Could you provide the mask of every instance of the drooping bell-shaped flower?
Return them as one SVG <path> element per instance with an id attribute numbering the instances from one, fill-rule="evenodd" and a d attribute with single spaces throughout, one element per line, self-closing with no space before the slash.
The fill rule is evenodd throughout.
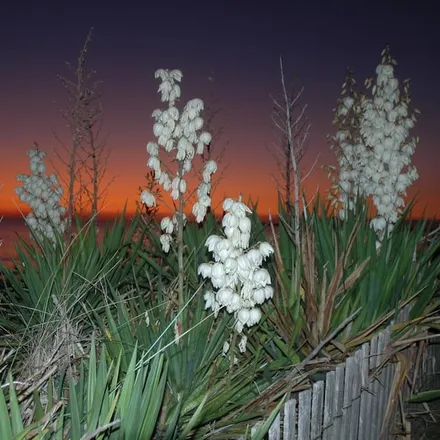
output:
<path id="1" fill-rule="evenodd" d="M 247 216 L 251 211 L 240 199 L 236 201 L 228 198 L 224 200 L 223 205 L 225 212 L 222 223 L 226 238 L 213 235 L 207 238 L 205 245 L 213 255 L 214 263 L 204 263 L 199 266 L 198 272 L 205 278 L 210 278 L 214 291 L 205 297 L 206 308 L 210 308 L 217 314 L 220 307 L 225 308 L 228 313 L 233 313 L 235 317 L 235 329 L 238 333 L 242 333 L 244 328 L 253 326 L 261 320 L 261 309 L 256 306 L 262 304 L 273 296 L 269 272 L 261 267 L 263 260 L 273 253 L 273 247 L 268 243 L 261 243 L 248 250 L 251 224 Z M 211 295 L 216 296 L 214 300 Z"/>

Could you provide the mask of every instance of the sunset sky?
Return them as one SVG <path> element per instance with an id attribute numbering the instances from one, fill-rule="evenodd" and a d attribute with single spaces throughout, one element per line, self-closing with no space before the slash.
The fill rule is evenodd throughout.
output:
<path id="1" fill-rule="evenodd" d="M 305 173 L 319 154 L 316 167 L 306 182 L 306 191 L 311 197 L 319 187 L 322 194 L 329 184 L 321 166 L 335 161 L 325 137 L 333 133 L 332 114 L 348 67 L 353 69 L 359 84 L 373 74 L 385 45 L 390 44 L 392 53 L 399 63 L 396 72 L 399 79 L 412 78 L 412 104 L 422 112 L 413 134 L 421 138 L 414 158 L 420 177 L 410 192 L 410 196 L 418 194 L 415 215 L 420 215 L 425 208 L 430 216 L 440 217 L 440 181 L 438 145 L 440 138 L 440 57 L 440 29 L 433 3 L 387 0 L 381 2 L 289 1 L 252 2 L 248 1 L 174 1 L 154 2 L 9 2 L 2 6 L 0 16 L 0 182 L 0 216 L 15 213 L 24 208 L 14 193 L 16 173 L 29 173 L 27 151 L 36 141 L 55 162 L 54 148 L 60 148 L 53 134 L 65 135 L 59 110 L 67 104 L 66 94 L 56 75 L 67 75 L 66 61 L 74 62 L 90 28 L 95 27 L 88 57 L 88 65 L 97 71 L 97 78 L 103 81 L 104 130 L 111 153 L 107 174 L 113 180 L 105 208 L 107 213 L 120 211 L 125 201 L 132 210 L 147 171 L 146 143 L 153 140 L 151 112 L 161 106 L 154 73 L 157 68 L 179 68 L 183 73 L 182 102 L 199 96 L 208 104 L 213 95 L 220 111 L 216 122 L 224 128 L 217 148 L 225 147 L 225 157 L 219 168 L 225 173 L 216 191 L 215 205 L 225 196 L 236 197 L 239 193 L 258 201 L 261 214 L 277 211 L 276 187 L 273 177 L 276 173 L 275 162 L 269 151 L 276 139 L 270 117 L 272 106 L 270 96 L 280 92 L 279 57 L 283 55 L 286 78 L 298 77 L 305 88 L 303 103 L 308 105 L 307 113 L 312 126 L 303 168 Z"/>

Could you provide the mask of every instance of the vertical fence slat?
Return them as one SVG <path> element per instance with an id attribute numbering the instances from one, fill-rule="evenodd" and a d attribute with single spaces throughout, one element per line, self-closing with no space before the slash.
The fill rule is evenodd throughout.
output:
<path id="1" fill-rule="evenodd" d="M 326 374 L 326 381 L 324 401 L 324 410 L 323 433 L 323 440 L 330 440 L 333 438 L 332 433 L 333 433 L 334 401 L 335 377 L 335 371 L 332 371 Z"/>
<path id="2" fill-rule="evenodd" d="M 350 357 L 346 359 L 345 368 L 344 392 L 343 395 L 343 405 L 341 426 L 340 439 L 349 439 L 349 434 L 350 424 L 352 408 L 352 391 L 353 375 L 354 371 L 353 367 L 354 359 Z"/>
<path id="3" fill-rule="evenodd" d="M 271 440 L 281 440 L 281 422 L 280 413 L 278 413 L 271 426 L 268 433 L 268 439 Z"/>
<path id="4" fill-rule="evenodd" d="M 255 435 L 258 430 L 263 423 L 264 422 L 257 422 L 251 429 L 251 439 L 254 438 Z"/>
<path id="5" fill-rule="evenodd" d="M 352 403 L 350 425 L 348 438 L 352 439 L 356 439 L 358 435 L 360 404 L 361 373 L 361 369 L 362 351 L 357 349 L 353 357 L 353 370 L 352 395 Z"/>
<path id="6" fill-rule="evenodd" d="M 379 434 L 378 411 L 378 405 L 377 403 L 380 390 L 380 386 L 376 378 L 373 375 L 373 379 L 370 387 L 372 391 L 371 398 L 371 414 L 370 412 L 371 427 L 369 439 L 373 439 L 378 438 Z M 379 339 L 377 335 L 372 338 L 370 348 L 370 368 L 375 375 L 375 370 L 378 363 L 378 359 L 377 355 L 378 351 L 378 343 Z"/>
<path id="7" fill-rule="evenodd" d="M 359 440 L 368 440 L 369 430 L 369 416 L 371 408 L 369 404 L 371 402 L 371 398 L 369 387 L 370 386 L 369 379 L 369 365 L 370 343 L 365 343 L 362 345 L 361 352 L 362 357 L 361 362 L 361 384 L 362 388 L 360 398 L 359 432 L 358 437 Z"/>
<path id="8" fill-rule="evenodd" d="M 296 399 L 291 399 L 285 403 L 283 413 L 284 417 L 283 430 L 283 440 L 296 440 L 296 426 L 297 420 L 296 413 L 297 403 Z"/>
<path id="9" fill-rule="evenodd" d="M 385 369 L 386 393 L 385 391 L 386 396 L 385 407 L 385 412 L 387 410 L 388 404 L 391 397 L 391 394 L 392 386 L 394 378 L 395 366 L 392 364 L 388 364 Z M 391 426 L 386 426 L 385 428 L 385 432 L 388 436 L 391 430 Z M 396 406 L 391 410 L 393 411 L 393 413 L 391 421 L 394 421 L 396 412 Z M 398 404 L 398 401 L 396 401 L 396 405 Z"/>
<path id="10" fill-rule="evenodd" d="M 385 359 L 386 352 L 391 336 L 390 326 L 366 343 L 342 364 L 336 366 L 335 370 L 327 373 L 325 380 L 314 383 L 312 387 L 297 394 L 297 398 L 287 401 L 275 419 L 268 433 L 268 440 L 375 440 L 379 439 L 392 388 L 396 365 L 390 362 L 378 372 L 377 369 Z M 428 345 L 423 354 L 419 375 L 432 375 L 440 373 L 440 344 L 435 341 Z M 251 438 L 255 435 L 262 422 L 258 422 L 251 430 Z M 390 439 L 390 426 L 384 428 L 385 438 Z M 392 423 L 396 423 L 396 412 L 393 408 Z M 408 392 L 406 385 L 402 395 L 405 400 Z M 409 357 L 413 358 L 410 352 L 414 347 L 405 350 Z M 403 319 L 401 315 L 397 319 Z"/>
<path id="11" fill-rule="evenodd" d="M 384 391 L 382 396 L 381 409 L 383 416 L 382 421 L 382 425 L 381 429 L 385 429 L 386 435 L 390 430 L 390 426 L 384 426 L 383 422 L 384 422 L 386 411 L 388 407 L 392 385 L 393 377 L 393 367 L 391 364 L 387 364 L 384 369 L 383 376 Z M 391 339 L 391 327 L 388 327 L 385 331 L 384 345 L 383 356 L 382 361 L 386 354 L 386 351 Z"/>
<path id="12" fill-rule="evenodd" d="M 385 411 L 383 405 L 385 395 L 384 374 L 383 367 L 378 376 L 379 390 L 376 405 L 377 405 L 378 423 L 378 434 L 377 438 L 379 438 L 381 432 L 384 419 L 384 415 Z M 379 333 L 377 364 L 379 366 L 382 362 L 384 358 L 384 352 L 386 344 L 386 340 L 387 336 L 386 332 Z"/>
<path id="13" fill-rule="evenodd" d="M 324 382 L 320 381 L 313 384 L 312 401 L 311 429 L 311 440 L 317 440 L 322 439 L 323 411 L 324 395 Z"/>
<path id="14" fill-rule="evenodd" d="M 312 394 L 310 389 L 302 391 L 299 395 L 299 402 L 298 425 L 298 440 L 310 440 L 311 416 L 311 400 Z"/>
<path id="15" fill-rule="evenodd" d="M 345 365 L 340 365 L 336 367 L 336 368 L 334 397 L 333 404 L 333 419 L 334 423 L 333 428 L 332 439 L 341 439 L 342 412 L 343 404 L 344 379 L 345 375 Z"/>

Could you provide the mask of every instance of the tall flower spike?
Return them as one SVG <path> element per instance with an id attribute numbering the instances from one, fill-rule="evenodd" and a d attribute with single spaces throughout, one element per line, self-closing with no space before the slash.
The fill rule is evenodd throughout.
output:
<path id="1" fill-rule="evenodd" d="M 180 112 L 175 105 L 181 94 L 180 83 L 183 76 L 181 71 L 177 69 L 172 70 L 160 69 L 155 72 L 155 77 L 161 81 L 158 89 L 162 102 L 168 102 L 168 107 L 164 110 L 158 109 L 153 112 L 152 116 L 155 121 L 153 128 L 153 132 L 158 141 L 147 143 L 147 151 L 150 156 L 146 165 L 154 171 L 155 180 L 163 187 L 166 192 L 170 191 L 172 199 L 179 202 L 179 215 L 183 214 L 184 197 L 187 193 L 190 180 L 183 176 L 193 170 L 193 160 L 196 155 L 203 155 L 205 148 L 211 141 L 211 135 L 203 130 L 203 120 L 201 116 L 204 106 L 203 101 L 199 99 L 191 99 Z M 211 204 L 211 199 L 209 195 L 211 188 L 211 179 L 217 168 L 217 164 L 211 160 L 205 164 L 203 171 L 203 178 L 196 192 L 197 198 L 192 208 L 193 213 L 197 222 L 202 222 Z M 174 174 L 162 168 L 163 163 L 160 158 L 161 148 L 167 153 L 177 152 L 171 160 L 177 162 L 177 169 Z M 172 230 L 168 224 L 162 228 L 167 235 L 161 242 L 164 251 L 168 252 L 172 241 L 172 235 L 177 229 Z M 140 200 L 148 206 L 155 206 L 154 196 L 148 192 L 143 192 Z"/>
<path id="2" fill-rule="evenodd" d="M 364 182 L 365 178 L 364 174 L 365 164 L 368 159 L 367 147 L 360 133 L 360 129 L 362 114 L 361 102 L 363 98 L 356 90 L 356 82 L 352 72 L 348 70 L 347 75 L 342 87 L 342 97 L 338 102 L 338 106 L 335 110 L 334 122 L 338 128 L 336 134 L 332 139 L 332 143 L 331 147 L 335 152 L 338 161 L 339 169 L 338 183 L 333 186 L 336 194 L 332 194 L 332 205 L 338 205 L 339 214 L 341 218 L 345 218 L 348 210 L 352 211 L 355 209 L 357 197 L 364 195 L 365 187 Z"/>
<path id="3" fill-rule="evenodd" d="M 408 138 L 410 129 L 414 126 L 416 119 L 414 114 L 410 115 L 408 109 L 410 101 L 408 80 L 403 83 L 403 88 L 399 89 L 399 83 L 394 74 L 396 62 L 391 56 L 388 46 L 382 53 L 382 60 L 376 69 L 376 77 L 374 81 L 370 81 L 372 88 L 372 98 L 363 100 L 363 117 L 361 123 L 361 131 L 365 144 L 370 146 L 370 153 L 365 163 L 365 175 L 369 177 L 364 181 L 364 193 L 372 197 L 377 213 L 371 224 L 378 234 L 380 240 L 383 236 L 386 228 L 391 231 L 405 205 L 404 199 L 407 189 L 418 177 L 416 169 L 411 163 L 411 158 L 415 150 L 417 142 L 415 138 Z"/>
<path id="4" fill-rule="evenodd" d="M 405 205 L 404 199 L 407 189 L 418 177 L 417 170 L 410 162 L 416 147 L 417 139 L 408 137 L 416 121 L 415 114 L 410 114 L 408 109 L 410 101 L 409 82 L 405 80 L 403 87 L 399 87 L 399 82 L 394 75 L 394 70 L 397 63 L 391 56 L 389 46 L 383 50 L 381 63 L 376 67 L 376 78 L 366 80 L 366 87 L 371 90 L 371 98 L 358 94 L 354 89 L 355 81 L 350 73 L 343 85 L 343 97 L 339 102 L 335 115 L 340 128 L 333 139 L 333 143 L 339 164 L 339 180 L 331 186 L 338 194 L 332 201 L 339 205 L 340 218 L 345 218 L 347 211 L 355 208 L 357 196 L 371 198 L 376 208 L 377 213 L 371 224 L 378 234 L 379 240 L 383 237 L 386 228 L 391 231 Z"/>

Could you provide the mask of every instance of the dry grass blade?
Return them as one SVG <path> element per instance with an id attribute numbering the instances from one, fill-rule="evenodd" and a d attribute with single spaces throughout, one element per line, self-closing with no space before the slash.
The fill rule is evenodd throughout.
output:
<path id="1" fill-rule="evenodd" d="M 43 430 L 45 430 L 48 425 L 48 423 L 64 404 L 64 402 L 62 401 L 58 401 L 53 407 L 38 423 L 39 423 L 39 427 L 31 430 L 25 435 L 24 439 L 29 440 L 36 438 L 40 438 L 41 432 Z M 54 422 L 52 425 L 56 424 L 58 422 Z"/>
<path id="2" fill-rule="evenodd" d="M 346 249 L 344 249 L 339 257 L 334 259 L 337 260 L 334 274 L 332 278 L 327 292 L 323 316 L 323 320 L 322 335 L 327 335 L 330 329 L 335 299 L 346 287 L 342 285 L 342 291 L 340 285 L 343 278 L 343 274 L 347 264 L 347 259 L 350 254 L 355 241 L 356 235 L 360 227 L 360 222 L 358 221 L 351 232 L 348 240 Z M 357 268 L 353 274 L 353 278 L 348 278 L 345 284 L 345 286 L 349 279 L 351 283 L 354 283 L 359 277 L 367 262 L 363 262 L 360 267 Z M 335 258 L 338 254 L 337 242 L 335 239 Z"/>
<path id="3" fill-rule="evenodd" d="M 306 322 L 308 327 L 309 333 L 308 337 L 310 345 L 314 346 L 318 343 L 319 335 L 319 313 L 318 299 L 316 281 L 316 268 L 315 264 L 316 260 L 315 253 L 315 238 L 310 226 L 306 224 L 303 231 L 302 250 L 302 257 L 304 277 L 304 295 Z"/>
<path id="4" fill-rule="evenodd" d="M 352 315 L 347 318 L 335 329 L 324 339 L 320 342 L 304 360 L 294 368 L 300 369 L 304 368 L 316 355 L 342 331 L 357 315 L 361 311 L 358 308 Z M 288 381 L 293 373 L 288 374 L 283 380 Z"/>
<path id="5" fill-rule="evenodd" d="M 413 379 L 417 377 L 422 359 L 424 350 L 425 350 L 426 343 L 423 339 L 418 345 L 416 360 L 414 368 Z M 410 391 L 412 395 L 414 392 L 416 380 L 413 380 L 411 386 L 411 390 Z"/>
<path id="6" fill-rule="evenodd" d="M 58 368 L 55 364 L 50 370 L 46 372 L 46 373 L 41 379 L 34 383 L 31 387 L 27 389 L 25 393 L 19 395 L 18 397 L 18 401 L 20 402 L 24 401 L 27 397 L 35 391 L 39 389 L 52 375 L 54 375 Z"/>
<path id="7" fill-rule="evenodd" d="M 282 279 L 281 272 L 286 272 L 286 268 L 284 266 L 278 241 L 276 232 L 274 227 L 271 213 L 269 213 L 269 219 L 273 240 L 274 248 L 274 252 L 276 267 L 280 269 L 275 271 L 278 284 L 285 299 L 288 304 L 289 295 L 285 288 L 284 284 Z M 280 215 L 280 219 L 284 224 L 284 220 Z"/>
<path id="8" fill-rule="evenodd" d="M 7 349 L 5 348 L 4 347 L 2 351 L 0 354 L 0 375 L 5 371 L 7 367 L 7 363 L 13 356 L 16 352 L 16 350 L 14 349 L 9 349 L 9 350 L 6 354 Z"/>
<path id="9" fill-rule="evenodd" d="M 398 401 L 399 394 L 405 382 L 408 377 L 410 364 L 408 358 L 402 353 L 399 352 L 395 354 L 397 360 L 397 364 L 392 384 L 390 395 L 388 401 L 383 423 L 381 430 L 381 434 L 380 439 L 385 440 L 388 438 L 387 432 L 387 428 L 391 424 L 395 406 Z"/>
<path id="10" fill-rule="evenodd" d="M 336 297 L 337 296 L 346 290 L 352 287 L 360 277 L 361 276 L 363 271 L 369 262 L 371 257 L 367 257 L 361 264 L 357 266 L 354 270 L 347 278 L 339 287 L 336 293 Z"/>
<path id="11" fill-rule="evenodd" d="M 358 346 L 370 340 L 372 334 L 381 327 L 395 314 L 395 310 L 388 313 L 376 321 L 371 325 L 365 329 L 361 332 L 357 334 L 352 337 L 347 338 L 344 342 L 346 347 L 351 348 Z"/>
<path id="12" fill-rule="evenodd" d="M 325 314 L 325 303 L 326 299 L 327 281 L 327 267 L 325 267 L 324 270 L 323 274 L 323 278 L 321 286 L 321 294 L 318 313 L 318 320 L 317 324 L 318 326 L 319 332 L 322 336 L 323 330 Z"/>
<path id="13" fill-rule="evenodd" d="M 118 419 L 99 427 L 94 431 L 91 433 L 87 434 L 80 439 L 82 440 L 91 440 L 95 438 L 100 434 L 112 428 L 120 425 L 121 421 L 121 420 Z"/>
<path id="14" fill-rule="evenodd" d="M 276 232 L 274 227 L 271 213 L 269 211 L 269 220 L 273 241 L 274 252 L 275 260 L 275 274 L 280 291 L 284 298 L 284 303 L 289 305 L 289 293 L 286 288 L 283 281 L 282 274 L 287 272 L 283 262 L 280 249 Z M 290 336 L 291 325 L 286 318 L 286 315 L 284 311 L 279 309 L 279 308 L 275 302 L 275 308 L 277 315 L 277 325 L 283 335 L 284 340 L 289 340 Z M 268 319 L 273 322 L 273 317 Z"/>
<path id="15" fill-rule="evenodd" d="M 395 347 L 404 345 L 403 346 L 407 347 L 415 343 L 416 342 L 426 341 L 430 339 L 434 339 L 440 337 L 440 334 L 426 335 L 427 334 L 424 335 L 415 337 L 407 339 L 403 339 L 395 342 L 393 345 Z"/>

